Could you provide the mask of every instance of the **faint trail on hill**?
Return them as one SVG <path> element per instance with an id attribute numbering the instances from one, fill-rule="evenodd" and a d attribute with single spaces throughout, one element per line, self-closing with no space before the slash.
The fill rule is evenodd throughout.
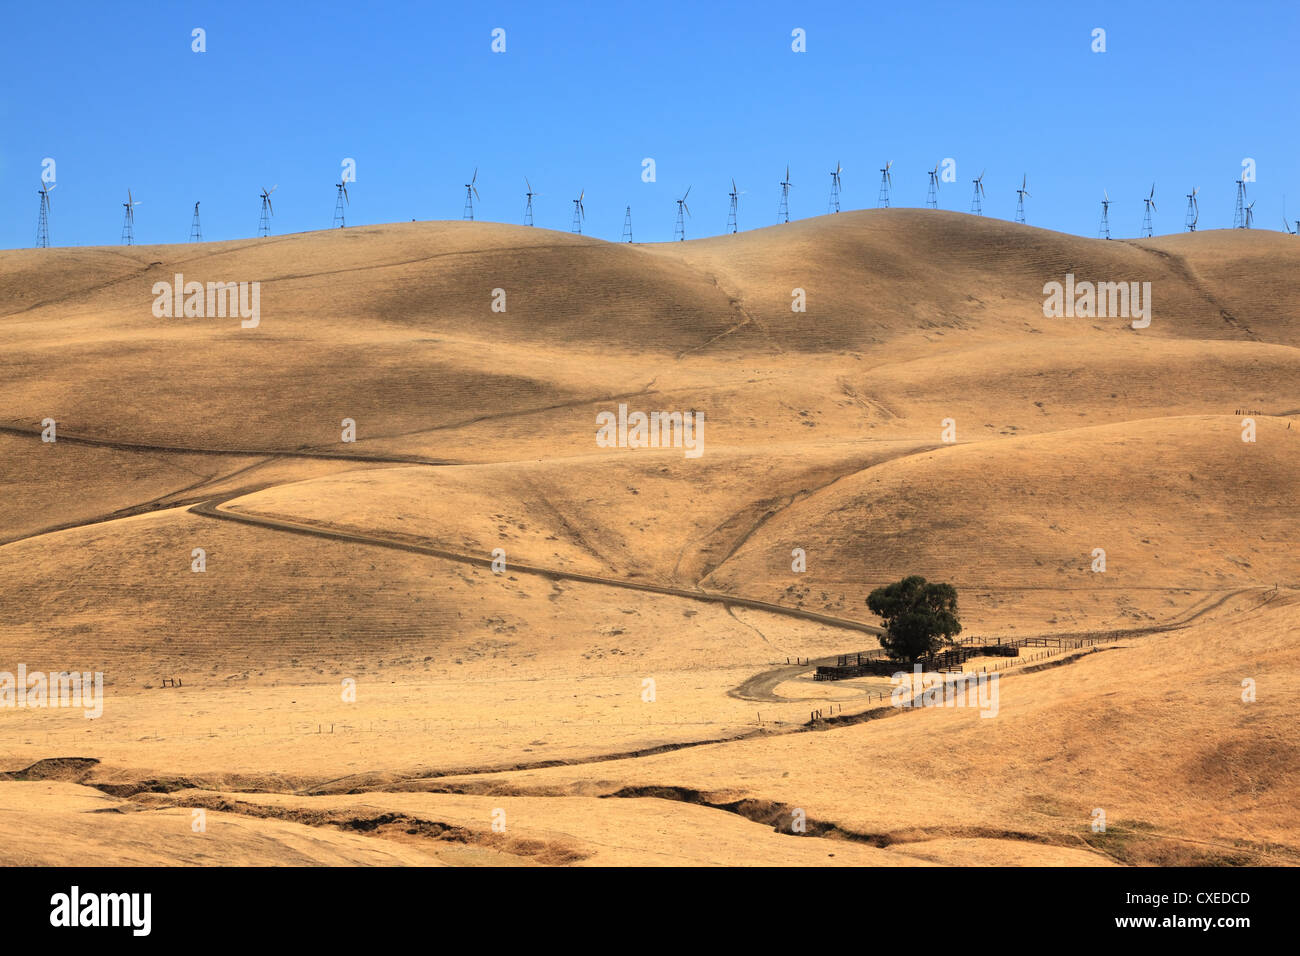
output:
<path id="1" fill-rule="evenodd" d="M 274 459 L 262 458 L 249 464 L 223 474 L 213 473 L 191 484 L 165 493 L 147 501 L 129 505 L 101 515 L 45 527 L 29 533 L 6 539 L 0 539 L 0 547 L 58 532 L 87 527 L 165 510 L 190 506 L 212 497 L 211 492 L 187 497 L 178 497 L 207 485 L 226 481 L 270 463 Z M 242 486 L 236 493 L 242 496 L 277 486 L 276 481 Z"/>
<path id="2" fill-rule="evenodd" d="M 167 500 L 221 478 L 214 477 L 204 479 L 184 488 L 177 489 L 145 502 L 127 506 L 106 514 L 80 520 L 45 527 L 31 533 L 11 538 L 0 540 L 1 547 L 59 532 L 89 527 L 160 511 L 183 507 L 205 500 L 209 495 L 203 495 L 172 501 Z M 240 494 L 249 494 L 272 486 L 266 484 L 257 486 L 250 486 L 241 490 Z"/>
<path id="3" fill-rule="evenodd" d="M 137 266 L 137 271 L 94 285 L 89 286 L 12 311 L 0 313 L 0 317 L 10 317 L 73 300 L 79 297 L 110 289 L 114 286 L 145 278 L 151 271 L 164 269 L 174 272 L 175 268 L 216 256 L 235 253 L 241 249 L 228 249 L 206 252 L 168 263 L 154 262 L 143 264 L 135 257 L 112 247 L 98 247 L 101 251 L 115 254 Z M 263 237 L 258 240 L 217 240 L 224 242 L 247 242 L 249 246 L 261 248 L 295 238 L 291 235 L 275 237 Z"/>
<path id="4" fill-rule="evenodd" d="M 657 377 L 637 391 L 594 397 L 585 397 L 550 405 L 503 412 L 485 414 L 457 422 L 415 429 L 405 432 L 381 436 L 371 440 L 387 440 L 445 430 L 452 430 L 469 426 L 482 422 L 518 417 L 550 411 L 644 396 L 659 393 L 652 388 Z"/>
<path id="5" fill-rule="evenodd" d="M 705 591 L 605 577 L 511 562 L 507 567 L 513 572 L 620 588 L 716 604 L 741 606 L 832 626 L 874 634 L 883 633 L 881 628 L 865 623 L 752 599 Z M 221 510 L 221 505 L 244 494 L 235 492 L 208 499 L 192 506 L 189 510 L 195 514 L 277 530 L 428 555 L 456 562 L 491 568 L 492 556 L 479 557 L 439 548 L 413 541 L 406 541 L 279 518 Z"/>
<path id="6" fill-rule="evenodd" d="M 735 620 L 743 626 L 753 630 L 768 646 L 775 647 L 775 646 L 760 629 L 756 626 L 744 621 L 736 614 L 733 606 L 726 606 L 727 613 Z"/>
<path id="7" fill-rule="evenodd" d="M 551 515 L 565 533 L 585 551 L 606 567 L 618 571 L 618 563 L 599 551 L 575 525 L 552 503 L 543 490 L 539 488 L 536 481 L 523 474 L 520 479 L 528 490 L 533 493 L 539 506 Z"/>
<path id="8" fill-rule="evenodd" d="M 888 419 L 898 419 L 904 416 L 890 408 L 879 400 L 860 394 L 847 376 L 841 376 L 836 379 L 841 391 L 854 403 L 868 412 L 876 412 Z M 883 368 L 888 368 L 894 363 L 887 363 L 882 365 L 873 367 L 870 372 L 875 372 Z"/>
<path id="9" fill-rule="evenodd" d="M 12 316 L 68 301 L 78 297 L 105 290 L 117 285 L 146 278 L 152 272 L 173 272 L 176 268 L 216 256 L 237 254 L 248 249 L 262 249 L 269 245 L 287 241 L 295 237 L 294 236 L 264 237 L 240 247 L 207 252 L 186 258 L 163 262 L 140 263 L 137 258 L 109 247 L 103 247 L 106 252 L 114 252 L 137 266 L 137 271 L 99 284 L 90 286 L 7 313 L 0 313 L 0 316 Z M 524 252 L 543 249 L 550 250 L 571 248 L 566 242 L 474 250 L 444 251 L 407 259 L 307 273 L 262 277 L 257 280 L 264 283 L 328 276 L 408 265 L 456 256 L 471 256 L 502 252 Z"/>
<path id="10" fill-rule="evenodd" d="M 722 287 L 716 275 L 684 259 L 675 256 L 671 258 L 683 268 L 708 279 L 719 294 L 727 298 L 729 305 L 742 319 L 701 344 L 682 350 L 674 357 L 679 360 L 687 355 L 704 349 L 723 338 L 743 328 L 751 326 L 759 331 L 778 354 L 783 354 L 787 351 L 772 336 L 768 329 L 761 324 L 743 305 L 741 296 L 732 294 Z"/>
<path id="11" fill-rule="evenodd" d="M 434 261 L 439 259 L 457 257 L 470 257 L 504 253 L 525 252 L 544 250 L 550 251 L 570 249 L 579 244 L 561 243 L 539 243 L 519 246 L 503 246 L 478 249 L 467 249 L 448 251 L 442 251 L 412 258 L 308 273 L 299 273 L 268 277 L 258 280 L 264 282 L 289 281 L 396 267 Z"/>
<path id="12" fill-rule="evenodd" d="M 1165 630 L 1183 627 L 1200 618 L 1209 612 L 1217 609 L 1234 597 L 1260 590 L 1265 586 L 1256 586 L 1234 589 L 1226 592 L 1221 597 L 1205 606 L 1198 609 L 1194 606 L 1182 612 L 1171 621 L 1162 625 L 1154 626 L 1151 630 Z M 1138 628 L 1134 632 L 1140 632 L 1144 629 Z"/>
<path id="13" fill-rule="evenodd" d="M 838 474 L 827 481 L 810 489 L 804 489 L 782 499 L 769 499 L 759 505 L 769 503 L 775 505 L 757 519 L 746 532 L 739 537 L 725 554 L 710 566 L 707 562 L 698 580 L 702 582 L 725 564 L 762 527 L 774 517 L 796 504 L 807 500 L 835 484 L 843 480 L 889 463 L 949 446 L 939 442 L 901 451 L 897 454 Z M 724 527 L 735 515 L 716 526 L 715 531 Z"/>
<path id="14" fill-rule="evenodd" d="M 462 464 L 459 460 L 436 459 L 410 455 L 377 455 L 305 450 L 247 449 L 234 448 L 224 449 L 186 447 L 67 435 L 59 432 L 56 443 L 62 442 L 108 448 L 123 451 L 142 451 L 237 457 L 252 457 L 278 459 L 308 459 L 361 462 L 366 463 L 417 464 L 442 466 Z M 0 434 L 39 438 L 41 431 L 0 424 Z"/>
<path id="15" fill-rule="evenodd" d="M 1217 309 L 1222 319 L 1235 331 L 1242 332 L 1253 340 L 1259 341 L 1257 337 L 1249 327 L 1242 324 L 1208 291 L 1182 255 L 1178 255 L 1144 245 L 1134 240 L 1127 240 L 1128 244 L 1145 252 L 1161 257 L 1171 269 L 1180 275 L 1188 287 L 1202 297 L 1212 308 Z"/>
<path id="16" fill-rule="evenodd" d="M 757 328 L 757 324 L 750 318 L 746 317 L 743 321 L 731 326 L 699 345 L 678 352 L 673 358 L 680 360 L 685 356 L 704 349 L 723 338 L 752 325 Z"/>

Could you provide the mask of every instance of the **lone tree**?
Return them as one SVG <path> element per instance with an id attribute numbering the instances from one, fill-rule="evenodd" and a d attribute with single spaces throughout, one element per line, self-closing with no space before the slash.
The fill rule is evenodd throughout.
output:
<path id="1" fill-rule="evenodd" d="M 869 610 L 882 618 L 886 631 L 880 638 L 881 645 L 892 660 L 911 662 L 932 654 L 962 631 L 957 615 L 957 596 L 955 588 L 945 583 L 929 583 L 921 576 L 909 576 L 896 583 L 874 590 L 866 600 Z"/>

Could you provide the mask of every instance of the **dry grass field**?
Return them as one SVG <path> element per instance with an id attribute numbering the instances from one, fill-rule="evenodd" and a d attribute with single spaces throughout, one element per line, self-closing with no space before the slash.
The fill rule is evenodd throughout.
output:
<path id="1" fill-rule="evenodd" d="M 1300 241 L 1280 233 L 1236 229 L 1109 243 L 937 210 L 848 212 L 725 237 L 628 246 L 558 232 L 486 223 L 418 222 L 221 243 L 0 251 L 0 672 L 102 671 L 104 711 L 0 706 L 0 864 L 59 864 L 88 851 L 105 864 L 530 865 L 1294 865 L 1300 862 L 1300 748 L 1294 738 L 1300 679 Z M 867 593 L 911 573 L 956 586 L 966 638 L 1083 638 L 1083 647 L 1027 647 L 1021 659 L 974 658 L 970 669 L 999 668 L 999 710 L 889 707 L 887 677 L 814 683 L 816 663 L 879 647 Z M 1136 330 L 1127 318 L 1044 318 L 1044 285 L 1069 274 L 1081 280 L 1151 282 L 1151 325 Z M 180 274 L 189 282 L 260 282 L 260 325 L 241 329 L 238 317 L 155 318 L 152 287 Z M 597 414 L 629 410 L 703 413 L 702 451 L 598 446 Z"/>

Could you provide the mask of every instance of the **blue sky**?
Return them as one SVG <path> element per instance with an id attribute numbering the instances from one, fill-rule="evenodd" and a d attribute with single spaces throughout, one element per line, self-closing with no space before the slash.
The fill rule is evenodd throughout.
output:
<path id="1" fill-rule="evenodd" d="M 987 168 L 985 214 L 1011 219 L 1021 174 L 1029 174 L 1029 223 L 1093 237 L 1103 188 L 1110 190 L 1113 235 L 1138 235 L 1144 195 L 1156 181 L 1156 233 L 1182 231 L 1187 191 L 1200 186 L 1201 228 L 1230 227 L 1243 157 L 1256 160 L 1256 226 L 1280 230 L 1284 193 L 1290 218 L 1300 218 L 1300 138 L 1297 90 L 1300 2 L 818 4 L 641 2 L 636 4 L 228 3 L 52 3 L 9 5 L 0 32 L 0 247 L 34 245 L 43 158 L 57 162 L 51 236 L 54 245 L 116 245 L 128 186 L 137 197 L 136 242 L 185 242 L 194 201 L 201 200 L 205 240 L 255 236 L 261 187 L 276 185 L 273 233 L 329 228 L 343 158 L 357 161 L 348 224 L 461 218 L 466 180 L 479 167 L 477 219 L 520 223 L 527 175 L 538 192 L 537 225 L 568 231 L 573 197 L 586 188 L 587 234 L 617 241 L 629 203 L 637 241 L 671 240 L 676 199 L 691 185 L 689 237 L 725 231 L 730 176 L 741 186 L 741 229 L 774 223 L 786 162 L 792 171 L 791 218 L 825 214 L 832 168 L 844 163 L 843 208 L 873 208 L 884 161 L 894 160 L 894 206 L 923 206 L 929 169 L 945 157 L 956 160 L 957 182 L 941 189 L 942 208 L 968 211 L 972 178 Z M 491 52 L 491 30 L 506 30 L 506 53 Z M 1105 28 L 1107 52 L 1092 53 L 1092 30 Z M 807 53 L 791 52 L 794 28 L 806 30 Z M 194 27 L 206 30 L 206 53 L 191 52 Z M 645 157 L 656 162 L 656 182 L 641 181 Z"/>

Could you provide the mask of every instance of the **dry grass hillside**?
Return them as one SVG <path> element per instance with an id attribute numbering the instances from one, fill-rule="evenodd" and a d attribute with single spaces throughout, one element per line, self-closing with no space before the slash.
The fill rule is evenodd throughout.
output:
<path id="1" fill-rule="evenodd" d="M 856 212 L 682 244 L 629 245 L 493 223 L 409 223 L 198 245 L 5 251 L 0 265 L 0 671 L 103 671 L 104 713 L 0 706 L 0 798 L 12 862 L 63 863 L 60 845 L 23 846 L 22 833 L 55 826 L 111 863 L 653 864 L 1121 864 L 1298 862 L 1296 750 L 1288 741 L 1300 668 L 1300 324 L 1300 240 L 1242 229 L 1107 243 L 933 209 Z M 813 682 L 815 663 L 878 647 L 866 593 L 912 572 L 956 585 L 967 635 L 1102 640 L 1075 650 L 1046 644 L 1004 669 L 1000 715 L 889 708 L 887 678 Z M 1151 282 L 1151 326 L 1135 330 L 1129 318 L 1044 318 L 1044 285 L 1069 274 L 1079 280 Z M 155 318 L 153 284 L 180 274 L 188 281 L 260 282 L 260 324 L 241 329 L 239 317 Z M 597 414 L 629 410 L 703 413 L 702 449 L 599 447 Z M 150 841 L 179 827 L 186 849 L 161 859 Z M 1087 828 L 1096 806 L 1116 822 L 1108 838 Z M 190 810 L 209 810 L 207 834 L 190 834 Z M 811 823 L 797 840 L 786 822 L 797 807 Z M 40 440 L 44 419 L 57 421 L 57 442 Z M 1257 681 L 1257 701 L 1241 700 L 1242 679 Z"/>

